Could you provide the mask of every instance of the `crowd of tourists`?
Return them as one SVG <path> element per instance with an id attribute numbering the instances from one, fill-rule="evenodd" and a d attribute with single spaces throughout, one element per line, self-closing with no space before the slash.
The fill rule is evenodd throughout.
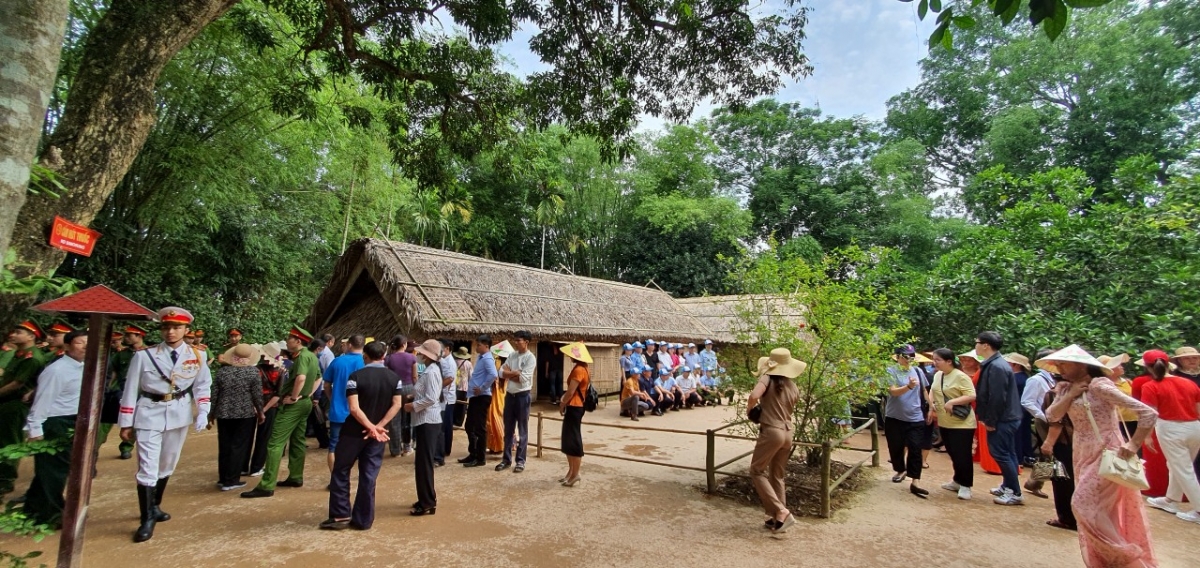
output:
<path id="1" fill-rule="evenodd" d="M 648 412 L 655 416 L 662 416 L 668 412 L 720 404 L 723 393 L 727 402 L 732 399 L 733 391 L 722 387 L 721 370 L 712 340 L 705 340 L 703 349 L 699 351 L 696 344 L 665 343 L 649 339 L 644 342 L 624 343 L 620 362 L 623 378 L 620 395 L 621 405 L 620 415 L 635 421 Z"/>
<path id="2" fill-rule="evenodd" d="M 882 405 L 865 408 L 866 413 L 881 412 L 894 483 L 909 481 L 909 493 L 926 500 L 931 494 L 921 483 L 932 450 L 947 453 L 953 468 L 953 478 L 940 486 L 965 501 L 973 498 L 975 462 L 987 473 L 1001 475 L 1001 483 L 988 491 L 995 505 L 1023 506 L 1027 495 L 1054 500 L 1056 515 L 1046 525 L 1077 532 L 1087 566 L 1156 566 L 1148 529 L 1147 508 L 1165 511 L 1186 522 L 1200 523 L 1200 476 L 1200 351 L 1188 346 L 1178 348 L 1172 357 L 1162 350 L 1147 350 L 1132 365 L 1140 371 L 1131 379 L 1126 376 L 1131 357 L 1124 355 L 1094 357 L 1078 346 L 1038 351 L 1031 366 L 1030 359 L 1018 353 L 1002 353 L 1003 340 L 995 331 L 978 334 L 974 350 L 959 354 L 945 347 L 921 354 L 910 344 L 895 349 Z M 1029 478 L 1021 484 L 1021 467 L 1029 469 Z M 1052 485 L 1052 496 L 1043 491 L 1047 481 Z"/>
<path id="3" fill-rule="evenodd" d="M 413 516 L 434 515 L 438 506 L 433 474 L 453 453 L 454 427 L 464 427 L 469 446 L 458 463 L 467 468 L 484 467 L 490 454 L 501 456 L 493 470 L 523 473 L 527 464 L 528 422 L 537 361 L 530 347 L 533 335 L 523 330 L 496 344 L 488 334 L 469 343 L 432 339 L 417 343 L 397 334 L 386 343 L 356 333 L 337 342 L 331 334 L 317 337 L 296 325 L 282 342 L 246 344 L 240 329 L 228 329 L 226 344 L 210 353 L 203 330 L 191 330 L 192 313 L 172 306 L 157 312 L 161 343 L 147 345 L 147 329 L 131 325 L 112 335 L 98 450 L 114 424 L 120 429 L 119 458 L 138 457 L 137 490 L 141 516 L 134 542 L 150 540 L 157 524 L 171 519 L 160 507 L 190 426 L 198 432 L 216 426 L 218 448 L 216 489 L 227 491 L 243 488 L 256 477 L 255 487 L 241 493 L 242 498 L 272 498 L 278 488 L 302 487 L 309 435 L 328 453 L 330 505 L 324 529 L 370 529 L 374 518 L 374 489 L 385 447 L 392 456 L 414 455 L 417 500 L 409 511 Z M 70 438 L 79 406 L 88 334 L 59 321 L 46 330 L 30 319 L 13 328 L 0 354 L 0 418 L 4 425 L 0 445 L 43 439 L 64 444 L 59 452 L 35 454 L 34 477 L 26 494 L 15 499 L 34 522 L 60 525 L 64 505 L 63 492 L 71 466 Z M 585 345 L 576 341 L 559 349 L 574 365 L 563 384 L 550 388 L 563 418 L 562 450 L 568 457 L 568 470 L 559 481 L 569 488 L 579 482 L 583 445 L 580 429 L 590 385 L 588 366 L 593 361 Z M 0 491 L 12 493 L 17 475 L 16 460 L 0 461 Z M 349 474 L 357 464 L 359 474 L 357 497 L 351 507 Z M 280 473 L 285 449 L 287 454 L 286 477 Z"/>
<path id="4" fill-rule="evenodd" d="M 190 426 L 198 432 L 216 425 L 218 438 L 217 489 L 228 491 L 246 487 L 246 478 L 259 479 L 243 498 L 272 498 L 277 488 L 302 487 L 309 434 L 329 453 L 329 516 L 321 529 L 370 529 L 374 518 L 374 487 L 386 448 L 392 456 L 415 453 L 415 517 L 437 513 L 434 473 L 453 453 L 454 426 L 464 427 L 469 446 L 458 463 L 469 469 L 486 465 L 488 453 L 501 455 L 496 471 L 524 472 L 527 463 L 528 425 L 536 363 L 530 332 L 518 331 L 501 343 L 481 334 L 468 345 L 433 338 L 418 344 L 398 335 L 385 342 L 355 334 L 338 341 L 331 335 L 316 337 L 297 325 L 279 343 L 247 344 L 235 328 L 214 358 L 187 310 L 170 306 L 157 312 L 161 343 L 146 345 L 147 329 L 132 325 L 111 336 L 100 444 L 114 423 L 120 430 L 119 457 L 138 459 L 137 488 L 141 520 L 133 540 L 150 540 L 157 524 L 171 519 L 160 507 Z M 940 487 L 965 501 L 973 498 L 975 462 L 1002 481 L 988 492 L 997 506 L 1020 506 L 1028 495 L 1051 499 L 1043 489 L 1050 482 L 1056 514 L 1048 526 L 1076 531 L 1088 566 L 1154 566 L 1146 508 L 1169 512 L 1182 521 L 1200 524 L 1200 462 L 1200 351 L 1186 345 L 1173 351 L 1149 350 L 1131 364 L 1127 354 L 1094 357 L 1078 346 L 1039 350 L 1033 361 L 1018 353 L 1004 353 L 1001 335 L 983 331 L 966 354 L 945 348 L 919 353 L 911 344 L 895 348 L 884 395 L 853 414 L 876 414 L 882 423 L 895 484 L 909 481 L 908 491 L 923 500 L 932 497 L 922 480 L 932 451 L 947 453 L 954 476 Z M 44 329 L 31 320 L 14 327 L 0 353 L 0 447 L 28 440 L 69 440 L 78 409 L 88 334 L 59 321 Z M 622 345 L 621 416 L 632 419 L 732 401 L 711 341 L 698 346 L 645 340 Z M 807 367 L 783 348 L 759 360 L 758 382 L 748 396 L 748 415 L 759 424 L 759 438 L 749 470 L 768 517 L 763 527 L 779 533 L 795 522 L 787 507 L 783 481 L 791 448 L 792 411 L 800 394 L 794 381 Z M 594 408 L 588 347 L 576 341 L 559 349 L 574 367 L 550 389 L 563 417 L 562 450 L 569 459 L 561 485 L 578 484 L 584 446 L 579 428 L 586 409 Z M 22 500 L 28 517 L 43 524 L 61 522 L 64 488 L 71 464 L 70 445 L 63 451 L 35 454 L 33 479 Z M 0 492 L 12 493 L 18 473 L 15 460 L 0 461 Z M 358 495 L 351 506 L 349 474 L 358 465 Z M 286 478 L 279 472 L 285 448 L 289 456 Z M 1134 379 L 1125 377 L 1130 365 L 1141 370 Z M 1031 474 L 1022 484 L 1021 467 Z"/>

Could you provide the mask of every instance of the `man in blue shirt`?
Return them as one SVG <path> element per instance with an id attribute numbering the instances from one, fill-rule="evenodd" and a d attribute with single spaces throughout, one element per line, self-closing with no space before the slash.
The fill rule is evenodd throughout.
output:
<path id="1" fill-rule="evenodd" d="M 705 347 L 703 351 L 699 353 L 700 367 L 704 370 L 712 373 L 718 370 L 718 360 L 716 352 L 713 349 L 713 342 L 710 340 L 704 340 Z"/>
<path id="2" fill-rule="evenodd" d="M 639 370 L 640 374 L 639 383 L 639 387 L 641 391 L 648 394 L 651 398 L 653 410 L 652 415 L 662 415 L 658 407 L 661 397 L 657 391 L 654 378 L 652 378 L 653 370 L 650 366 L 644 365 Z"/>
<path id="3" fill-rule="evenodd" d="M 331 472 L 334 464 L 336 447 L 340 436 L 341 428 L 350 415 L 350 410 L 346 392 L 347 383 L 351 374 L 364 367 L 363 351 L 365 343 L 365 336 L 358 334 L 349 338 L 348 352 L 338 356 L 329 363 L 323 375 L 325 394 L 330 402 L 328 416 L 330 425 L 327 461 Z"/>
<path id="4" fill-rule="evenodd" d="M 676 397 L 674 396 L 675 382 L 671 376 L 671 370 L 662 368 L 659 372 L 659 377 L 655 382 L 655 390 L 659 396 L 659 404 L 656 410 L 656 415 L 661 416 L 667 409 L 678 410 L 675 406 Z"/>
<path id="5" fill-rule="evenodd" d="M 474 343 L 474 351 L 479 354 L 467 385 L 468 404 L 465 428 L 468 438 L 468 456 L 460 461 L 464 467 L 479 467 L 486 464 L 487 421 L 492 399 L 492 387 L 498 377 L 497 368 L 491 352 L 492 342 L 490 335 L 485 334 L 477 337 Z"/>
<path id="6" fill-rule="evenodd" d="M 701 365 L 700 360 L 700 356 L 697 350 L 697 346 L 693 343 L 689 343 L 687 346 L 687 351 L 684 356 L 686 366 L 694 370 L 700 370 Z"/>

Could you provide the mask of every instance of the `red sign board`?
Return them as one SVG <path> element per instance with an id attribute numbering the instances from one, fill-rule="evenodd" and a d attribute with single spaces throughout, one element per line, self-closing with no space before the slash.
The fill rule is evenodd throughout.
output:
<path id="1" fill-rule="evenodd" d="M 70 222 L 60 217 L 55 216 L 49 243 L 53 247 L 84 256 L 91 256 L 96 240 L 102 235 L 98 232 Z"/>

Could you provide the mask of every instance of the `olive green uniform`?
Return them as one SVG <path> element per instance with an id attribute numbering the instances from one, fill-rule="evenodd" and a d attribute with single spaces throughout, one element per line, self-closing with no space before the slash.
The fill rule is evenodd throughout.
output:
<path id="1" fill-rule="evenodd" d="M 276 415 L 272 432 L 267 447 L 267 457 L 262 478 L 257 488 L 274 492 L 277 483 L 280 465 L 285 444 L 290 444 L 288 455 L 289 481 L 302 482 L 306 451 L 306 434 L 307 419 L 312 407 L 311 393 L 314 385 L 320 377 L 319 363 L 315 354 L 304 347 L 294 356 L 295 360 L 289 372 L 287 382 L 282 385 L 279 394 L 281 398 L 290 396 L 295 385 L 295 378 L 301 375 L 306 377 L 300 392 L 301 399 L 291 405 L 281 405 Z"/>
<path id="2" fill-rule="evenodd" d="M 21 399 L 36 387 L 37 378 L 46 364 L 46 356 L 43 350 L 34 347 L 29 349 L 17 350 L 4 368 L 4 373 L 0 380 L 0 387 L 16 382 L 21 387 L 7 394 L 0 402 L 0 447 L 21 443 L 25 440 L 24 428 L 30 406 Z M 17 460 L 0 460 L 0 494 L 11 492 L 17 476 Z"/>

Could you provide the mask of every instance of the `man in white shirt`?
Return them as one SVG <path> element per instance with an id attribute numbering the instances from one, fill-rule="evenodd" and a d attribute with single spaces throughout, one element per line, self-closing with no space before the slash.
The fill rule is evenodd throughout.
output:
<path id="1" fill-rule="evenodd" d="M 692 373 L 691 367 L 683 366 L 681 370 L 683 372 L 676 381 L 676 387 L 681 399 L 682 403 L 686 409 L 691 409 L 696 405 L 702 405 L 703 402 L 698 392 L 699 383 L 697 379 Z"/>
<path id="2" fill-rule="evenodd" d="M 1047 428 L 1043 405 L 1046 395 L 1053 390 L 1056 382 L 1052 374 L 1043 369 L 1027 380 L 1020 402 L 1023 411 L 1033 417 L 1034 421 L 1041 428 L 1034 428 L 1035 432 L 1042 431 Z M 1032 473 L 1030 479 L 1023 484 L 1023 488 L 1030 493 L 1041 498 L 1048 498 L 1047 494 L 1043 492 L 1044 481 L 1033 480 Z M 1038 352 L 1037 359 L 1043 358 L 1054 351 L 1050 349 L 1044 349 Z M 1042 444 L 1042 439 L 1036 439 L 1034 446 L 1039 448 Z"/>
<path id="3" fill-rule="evenodd" d="M 442 387 L 440 399 L 441 426 L 439 432 L 439 441 L 434 450 L 434 463 L 437 468 L 445 465 L 445 458 L 452 452 L 453 432 L 453 414 L 457 401 L 457 395 L 454 383 L 456 375 L 456 363 L 452 354 L 453 346 L 453 341 L 449 339 L 443 339 L 439 340 L 441 347 L 440 357 L 438 363 L 442 380 Z"/>
<path id="4" fill-rule="evenodd" d="M 495 467 L 496 471 L 502 471 L 513 465 L 513 438 L 515 432 L 520 434 L 513 473 L 520 473 L 524 471 L 527 456 L 528 426 L 533 378 L 536 367 L 536 356 L 528 350 L 532 338 L 530 332 L 523 330 L 517 332 L 511 343 L 516 350 L 506 361 L 501 370 L 501 377 L 507 381 L 503 419 L 504 423 L 504 446 L 502 462 Z"/>
<path id="5" fill-rule="evenodd" d="M 72 331 L 64 337 L 64 355 L 52 363 L 41 373 L 33 403 L 27 418 L 26 429 L 30 441 L 44 440 L 65 444 L 57 453 L 39 453 L 34 456 L 34 477 L 26 494 L 25 511 L 35 522 L 59 527 L 65 502 L 63 494 L 69 473 L 73 437 L 69 433 L 75 426 L 83 375 L 83 362 L 87 346 L 87 335 L 85 331 Z"/>

